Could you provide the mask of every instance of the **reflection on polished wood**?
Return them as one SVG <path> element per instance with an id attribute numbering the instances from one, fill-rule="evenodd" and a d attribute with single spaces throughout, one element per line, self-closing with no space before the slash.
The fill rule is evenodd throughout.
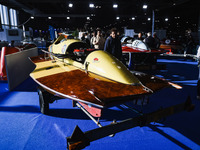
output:
<path id="1" fill-rule="evenodd" d="M 168 82 L 169 81 L 164 80 L 166 79 L 159 78 L 155 76 L 153 76 L 146 74 L 143 73 L 139 75 L 135 74 L 134 74 L 142 83 L 144 85 L 155 92 L 156 91 L 166 87 L 170 86 Z"/>
<path id="2" fill-rule="evenodd" d="M 50 61 L 44 59 L 44 56 L 40 56 L 38 57 L 32 57 L 31 59 L 37 66 L 34 73 L 33 71 L 33 76 L 38 83 L 43 86 L 43 88 L 47 87 L 46 90 L 52 93 L 52 94 L 66 98 L 69 98 L 96 105 L 103 107 L 107 107 L 133 100 L 139 98 L 144 95 L 148 95 L 153 93 L 150 91 L 156 91 L 165 87 L 170 86 L 166 80 L 151 76 L 143 73 L 139 74 L 134 74 L 141 82 L 143 84 L 135 85 L 130 85 L 119 83 L 91 73 L 87 73 L 84 71 L 70 65 L 65 66 L 66 71 L 62 70 L 63 66 L 58 63 L 53 63 Z M 42 64 L 47 62 L 47 66 L 51 65 L 56 65 L 56 67 L 52 67 L 47 70 L 45 67 L 39 68 L 44 65 Z M 43 75 L 50 71 L 55 73 L 48 75 Z M 144 85 L 145 86 L 152 90 L 149 91 L 144 89 Z M 60 68 L 60 72 L 56 73 L 57 68 Z M 38 75 L 38 71 L 40 74 L 42 75 Z"/>
<path id="3" fill-rule="evenodd" d="M 44 77 L 37 79 L 39 82 L 53 90 L 66 95 L 79 99 L 103 106 L 110 105 L 117 103 L 122 103 L 126 101 L 127 100 L 132 100 L 138 96 L 142 95 L 143 94 L 150 94 L 150 93 L 144 90 L 143 86 L 139 85 L 135 86 L 122 84 L 121 83 L 117 83 L 102 81 L 95 78 L 90 77 L 84 72 L 80 70 L 73 70 L 75 71 L 66 72 L 52 75 Z M 145 85 L 152 89 L 153 90 L 157 90 L 164 87 L 168 86 L 168 84 L 164 81 L 156 79 L 157 82 L 152 81 L 149 79 L 145 79 L 147 80 L 143 80 Z"/>

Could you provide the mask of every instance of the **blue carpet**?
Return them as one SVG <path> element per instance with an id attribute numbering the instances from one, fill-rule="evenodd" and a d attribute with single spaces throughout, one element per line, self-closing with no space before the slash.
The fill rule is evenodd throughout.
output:
<path id="1" fill-rule="evenodd" d="M 196 86 L 198 74 L 197 62 L 189 60 L 158 59 L 159 63 L 167 64 L 167 70 L 162 70 L 152 71 L 148 73 L 161 77 L 183 86 L 183 90 L 178 90 L 171 88 L 164 89 L 154 94 L 150 98 L 150 103 L 143 108 L 145 113 L 157 110 L 161 107 L 166 107 L 184 102 L 189 95 L 196 107 L 194 111 L 190 112 L 182 112 L 169 117 L 164 121 L 160 123 L 152 123 L 144 127 L 137 127 L 118 133 L 113 137 L 106 137 L 90 143 L 92 144 L 84 149 L 89 150 L 123 150 L 121 149 L 130 150 L 134 149 L 137 150 L 178 150 L 189 149 L 200 150 L 200 102 L 196 98 L 197 89 Z M 71 135 L 76 125 L 78 125 L 83 132 L 97 128 L 97 125 L 92 122 L 79 108 L 73 108 L 71 100 L 65 99 L 59 100 L 50 105 L 50 115 L 44 115 L 40 113 L 38 95 L 36 91 L 37 86 L 31 78 L 29 78 L 14 90 L 16 91 L 8 91 L 8 86 L 6 82 L 0 82 L 0 150 L 66 150 L 66 137 Z M 119 106 L 104 110 L 104 114 L 101 120 L 102 124 L 106 125 L 111 123 L 113 119 L 117 119 L 118 121 L 135 116 L 135 114 L 130 111 Z M 141 109 L 139 105 L 134 107 Z"/>

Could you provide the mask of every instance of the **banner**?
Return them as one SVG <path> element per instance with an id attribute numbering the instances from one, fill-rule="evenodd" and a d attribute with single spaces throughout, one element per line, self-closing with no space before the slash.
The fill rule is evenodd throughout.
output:
<path id="1" fill-rule="evenodd" d="M 55 38 L 55 32 L 53 27 L 49 25 L 49 29 L 51 41 L 52 40 L 56 39 Z"/>

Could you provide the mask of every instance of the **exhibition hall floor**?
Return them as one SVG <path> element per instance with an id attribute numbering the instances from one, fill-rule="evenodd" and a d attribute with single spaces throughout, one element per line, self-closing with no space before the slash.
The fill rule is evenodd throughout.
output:
<path id="1" fill-rule="evenodd" d="M 192 149 L 196 150 L 200 149 L 200 100 L 196 100 L 197 92 L 196 86 L 198 75 L 198 71 L 197 62 L 191 60 L 159 58 L 158 62 L 166 65 L 166 70 L 149 71 L 147 72 L 183 86 L 183 89 L 179 90 L 172 88 L 167 88 L 155 93 L 150 96 L 150 103 L 144 106 L 143 109 L 145 113 L 153 111 L 184 102 L 190 95 L 193 104 L 195 104 L 195 109 L 191 112 L 183 112 L 170 116 L 158 123 L 152 123 L 143 127 L 137 127 L 118 133 L 113 137 L 106 137 L 90 143 L 90 145 L 84 149 L 89 150 L 139 150 L 175 150 Z M 65 150 L 67 146 L 66 141 L 66 137 L 70 137 L 77 124 L 83 132 L 99 127 L 95 123 L 78 108 L 72 108 L 72 101 L 67 99 L 59 100 L 50 105 L 50 115 L 45 115 L 40 113 L 39 102 L 39 98 L 36 89 L 37 85 L 30 77 L 13 91 L 9 92 L 7 82 L 3 81 L 0 82 L 0 150 Z M 110 124 L 115 119 L 118 121 L 136 116 L 135 113 L 120 106 L 116 106 L 109 109 L 106 109 L 100 121 L 105 125 Z M 140 110 L 140 106 L 135 106 Z"/>

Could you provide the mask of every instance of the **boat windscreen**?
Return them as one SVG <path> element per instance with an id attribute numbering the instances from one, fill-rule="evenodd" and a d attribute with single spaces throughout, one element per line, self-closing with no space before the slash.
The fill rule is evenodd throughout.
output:
<path id="1" fill-rule="evenodd" d="M 80 42 L 76 42 L 71 44 L 67 47 L 66 53 L 67 52 L 70 54 L 72 54 L 75 49 L 88 49 L 89 47 L 90 46 L 86 43 Z"/>

